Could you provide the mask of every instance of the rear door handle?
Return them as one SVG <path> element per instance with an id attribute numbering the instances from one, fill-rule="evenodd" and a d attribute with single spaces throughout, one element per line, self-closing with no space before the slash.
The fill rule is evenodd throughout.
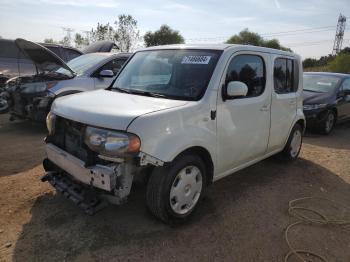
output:
<path id="1" fill-rule="evenodd" d="M 296 101 L 295 100 L 291 100 L 289 103 L 289 104 L 294 106 L 295 104 L 296 106 Z"/>

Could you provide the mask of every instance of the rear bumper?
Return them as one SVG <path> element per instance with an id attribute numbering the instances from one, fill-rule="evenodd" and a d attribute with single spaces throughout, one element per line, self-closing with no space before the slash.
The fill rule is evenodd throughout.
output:
<path id="1" fill-rule="evenodd" d="M 46 143 L 46 151 L 47 157 L 50 161 L 73 177 L 76 180 L 84 184 L 101 189 L 106 191 L 111 192 L 115 189 L 116 185 L 116 181 L 118 164 L 112 164 L 109 166 L 97 165 L 86 167 L 84 162 L 79 159 L 56 146 L 50 143 Z M 49 172 L 54 170 L 45 170 Z"/>

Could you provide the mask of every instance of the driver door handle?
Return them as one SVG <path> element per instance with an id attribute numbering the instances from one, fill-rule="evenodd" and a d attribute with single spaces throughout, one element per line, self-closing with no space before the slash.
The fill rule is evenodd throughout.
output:
<path id="1" fill-rule="evenodd" d="M 261 111 L 266 112 L 264 111 L 269 111 L 269 105 L 267 104 L 265 105 L 263 105 L 260 110 Z"/>

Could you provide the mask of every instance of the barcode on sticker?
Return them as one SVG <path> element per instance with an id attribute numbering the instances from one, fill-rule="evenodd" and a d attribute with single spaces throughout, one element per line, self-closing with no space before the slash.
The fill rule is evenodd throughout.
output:
<path id="1" fill-rule="evenodd" d="M 208 64 L 210 60 L 211 56 L 187 56 L 183 57 L 181 64 Z"/>

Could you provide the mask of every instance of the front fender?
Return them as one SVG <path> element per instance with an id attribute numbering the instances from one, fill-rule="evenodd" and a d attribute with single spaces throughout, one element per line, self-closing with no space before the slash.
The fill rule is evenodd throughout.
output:
<path id="1" fill-rule="evenodd" d="M 210 110 L 194 102 L 179 108 L 174 108 L 143 115 L 135 119 L 129 126 L 127 131 L 135 134 L 139 136 L 141 140 L 141 151 L 165 162 L 171 162 L 175 157 L 188 148 L 196 146 L 206 149 L 209 153 L 214 163 L 216 162 L 216 120 L 210 120 Z"/>

